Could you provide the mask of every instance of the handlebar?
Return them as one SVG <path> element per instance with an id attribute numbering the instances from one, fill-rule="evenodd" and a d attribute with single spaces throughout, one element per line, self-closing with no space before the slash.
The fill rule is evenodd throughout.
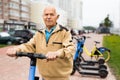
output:
<path id="1" fill-rule="evenodd" d="M 78 38 L 74 37 L 72 37 L 78 41 L 85 40 L 86 40 L 86 36 L 81 36 L 83 37 L 76 37 Z"/>
<path id="2" fill-rule="evenodd" d="M 16 55 L 18 57 L 24 57 L 35 58 L 42 59 L 46 59 L 46 56 L 42 54 L 34 53 L 29 53 L 21 52 L 17 52 Z"/>
<path id="3" fill-rule="evenodd" d="M 101 43 L 97 41 L 93 41 L 96 43 L 94 44 L 99 44 Z"/>

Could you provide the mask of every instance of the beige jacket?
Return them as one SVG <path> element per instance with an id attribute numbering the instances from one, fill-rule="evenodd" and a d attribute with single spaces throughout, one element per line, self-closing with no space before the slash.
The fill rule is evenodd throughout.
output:
<path id="1" fill-rule="evenodd" d="M 70 32 L 65 28 L 61 26 L 57 25 L 56 26 L 56 27 L 52 33 L 50 38 L 49 39 L 48 43 L 46 43 L 45 32 L 45 30 L 41 30 L 37 32 L 36 33 L 32 39 L 28 42 L 19 46 L 19 51 L 26 52 L 32 52 L 45 54 L 49 51 L 59 51 L 61 53 L 60 58 L 57 58 L 57 59 L 53 61 L 49 61 L 47 62 L 46 60 L 42 60 L 38 59 L 37 62 L 38 69 L 40 73 L 45 79 L 50 78 L 65 78 L 69 76 L 72 70 L 73 64 L 73 56 L 75 52 L 75 46 L 72 41 Z"/>

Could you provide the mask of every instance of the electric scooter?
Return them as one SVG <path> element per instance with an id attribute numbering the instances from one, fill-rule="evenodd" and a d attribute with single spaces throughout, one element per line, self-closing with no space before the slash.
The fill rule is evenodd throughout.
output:
<path id="1" fill-rule="evenodd" d="M 18 52 L 20 53 L 16 53 L 16 56 L 19 57 L 26 57 L 30 58 L 30 67 L 28 80 L 39 80 L 39 77 L 35 76 L 36 66 L 36 60 L 39 59 L 46 59 L 45 55 L 42 54 L 32 53 Z"/>
<path id="2" fill-rule="evenodd" d="M 97 69 L 93 68 L 95 69 L 91 68 L 87 68 L 89 67 L 84 68 L 86 67 L 81 68 L 79 63 L 76 61 L 74 61 L 74 63 L 73 67 L 74 65 L 73 70 L 71 74 L 72 75 L 76 72 L 74 71 L 79 71 L 77 72 L 83 75 L 89 75 L 100 76 L 102 78 L 106 78 L 108 74 L 108 70 L 107 72 L 106 67 L 100 67 Z M 91 73 L 91 70 L 96 70 L 94 72 L 92 71 Z"/>
<path id="3" fill-rule="evenodd" d="M 108 73 L 107 68 L 105 65 L 99 65 L 99 67 L 85 67 L 85 66 L 82 66 L 82 64 L 81 64 L 81 56 L 80 56 L 82 53 L 83 52 L 83 49 L 82 49 L 86 38 L 85 37 L 82 37 L 82 39 L 76 39 L 79 42 L 77 43 L 77 49 L 74 57 L 74 63 L 73 64 L 75 65 L 73 66 L 73 70 L 72 72 L 71 75 L 73 75 L 75 72 L 77 70 L 80 74 L 83 74 L 83 75 L 96 75 L 96 76 L 100 76 L 101 78 L 105 78 L 107 76 Z M 96 73 L 90 72 L 90 71 L 85 71 L 85 72 L 84 71 L 81 71 L 81 69 L 84 69 L 84 70 L 96 70 Z M 86 62 L 86 65 L 91 65 L 88 62 Z M 92 63 L 96 63 L 96 61 L 94 62 L 93 60 Z M 94 66 L 93 64 L 92 66 Z M 80 69 L 80 68 L 82 68 Z"/>
<path id="4" fill-rule="evenodd" d="M 83 36 L 80 38 L 73 38 L 77 40 L 77 48 L 76 55 L 74 56 L 79 56 L 81 63 L 82 61 L 81 65 L 89 65 L 93 66 L 97 64 L 100 64 L 98 65 L 103 64 L 105 63 L 105 60 L 102 58 L 98 59 L 97 61 L 95 60 L 96 61 L 90 60 L 85 60 L 83 56 L 82 57 L 84 43 L 85 43 L 86 38 L 87 37 Z"/>

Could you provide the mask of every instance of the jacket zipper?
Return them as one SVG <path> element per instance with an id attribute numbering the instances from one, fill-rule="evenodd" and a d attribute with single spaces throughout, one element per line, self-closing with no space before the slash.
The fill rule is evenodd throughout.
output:
<path id="1" fill-rule="evenodd" d="M 48 44 L 49 40 L 53 33 L 52 33 L 49 38 L 47 42 L 46 40 L 46 46 L 48 46 Z"/>

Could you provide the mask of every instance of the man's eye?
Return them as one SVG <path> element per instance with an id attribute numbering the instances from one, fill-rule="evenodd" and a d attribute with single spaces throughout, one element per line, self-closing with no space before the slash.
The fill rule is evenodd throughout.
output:
<path id="1" fill-rule="evenodd" d="M 54 14 L 45 14 L 45 16 L 54 16 Z"/>
<path id="2" fill-rule="evenodd" d="M 49 14 L 52 16 L 54 16 L 54 14 Z"/>
<path id="3" fill-rule="evenodd" d="M 45 16 L 48 16 L 48 14 L 45 14 Z"/>

